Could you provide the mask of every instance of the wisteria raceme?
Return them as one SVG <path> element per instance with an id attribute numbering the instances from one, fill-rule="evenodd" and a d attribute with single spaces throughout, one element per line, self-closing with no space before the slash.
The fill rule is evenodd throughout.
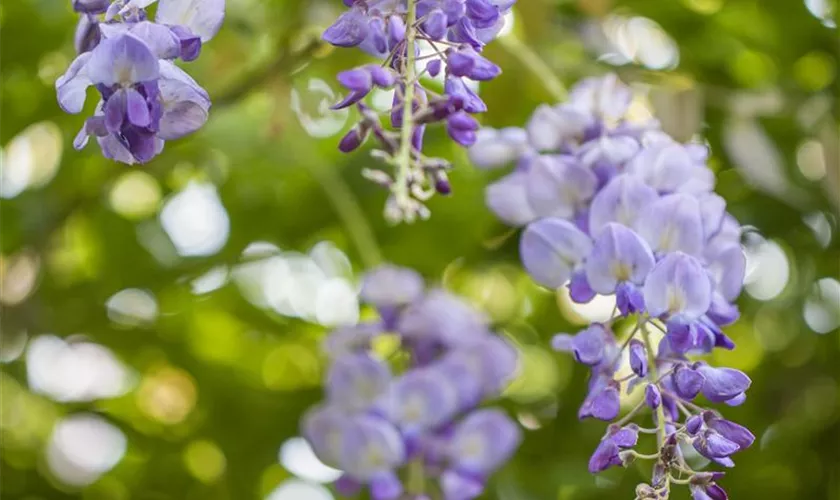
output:
<path id="1" fill-rule="evenodd" d="M 336 485 L 341 494 L 352 495 L 366 486 L 373 500 L 420 499 L 429 494 L 445 500 L 469 500 L 480 495 L 489 476 L 510 458 L 521 440 L 521 430 L 503 411 L 479 405 L 498 396 L 517 371 L 518 356 L 513 346 L 489 330 L 486 317 L 455 296 L 440 289 L 425 290 L 422 278 L 412 270 L 386 265 L 369 272 L 364 279 L 360 297 L 379 311 L 380 321 L 336 329 L 327 338 L 324 348 L 331 361 L 325 385 L 326 400 L 306 414 L 302 422 L 303 433 L 320 460 L 345 472 Z M 402 356 L 381 359 L 371 348 L 376 337 L 394 332 L 400 339 Z"/>
<path id="2" fill-rule="evenodd" d="M 428 217 L 429 213 L 423 202 L 436 193 L 449 194 L 451 190 L 447 174 L 452 165 L 444 159 L 426 157 L 422 152 L 426 125 L 444 122 L 447 133 L 458 144 L 469 146 L 475 142 L 478 122 L 470 115 L 486 111 L 486 106 L 467 81 L 487 81 L 500 74 L 501 69 L 480 54 L 484 46 L 497 36 L 504 24 L 504 17 L 516 0 L 343 0 L 348 9 L 323 34 L 323 40 L 340 47 L 357 47 L 385 61 L 349 70 L 338 75 L 338 81 L 349 92 L 333 109 L 339 109 L 356 105 L 362 118 L 338 145 L 343 152 L 350 152 L 360 147 L 372 135 L 380 148 L 373 153 L 395 169 L 394 175 L 378 170 L 365 170 L 365 176 L 391 191 L 384 214 L 390 221 L 409 221 Z M 392 108 L 387 112 L 393 130 L 384 127 L 378 114 L 363 103 L 365 98 L 374 88 L 395 90 Z M 443 78 L 442 93 L 423 85 L 419 78 L 425 75 Z M 421 56 L 420 43 L 428 46 L 431 54 Z"/>
<path id="3" fill-rule="evenodd" d="M 78 55 L 66 72 L 55 82 L 59 105 L 68 113 L 80 113 L 85 105 L 87 87 L 94 86 L 101 96 L 93 117 L 89 117 L 73 143 L 77 150 L 83 148 L 91 137 L 95 137 L 105 157 L 128 164 L 145 163 L 161 152 L 165 141 L 179 138 L 194 132 L 206 122 L 211 102 L 207 92 L 173 62 L 178 59 L 189 62 L 197 58 L 203 45 L 218 32 L 224 18 L 225 0 L 73 0 L 72 7 L 81 15 L 75 37 L 75 44 Z M 157 1 L 157 9 L 154 22 L 148 19 L 145 9 Z"/>
<path id="4" fill-rule="evenodd" d="M 597 294 L 615 296 L 616 306 L 612 321 L 592 325 L 575 335 L 557 334 L 552 347 L 569 353 L 591 369 L 588 394 L 579 411 L 580 418 L 594 417 L 612 423 L 590 459 L 589 470 L 594 473 L 638 459 L 654 460 L 651 483 L 638 485 L 636 493 L 638 499 L 667 499 L 672 484 L 688 484 L 694 500 L 725 500 L 726 492 L 717 484 L 723 473 L 696 471 L 689 466 L 686 454 L 695 453 L 728 468 L 734 465 L 732 456 L 753 444 L 754 436 L 747 429 L 700 405 L 696 398 L 732 406 L 742 404 L 751 381 L 743 372 L 692 360 L 717 348 L 732 349 L 735 345 L 721 330 L 740 316 L 733 302 L 739 295 L 745 272 L 745 258 L 740 245 L 740 227 L 721 197 L 713 193 L 714 176 L 705 163 L 709 151 L 701 144 L 680 144 L 661 131 L 656 122 L 635 123 L 625 118 L 631 99 L 631 90 L 612 76 L 586 79 L 571 91 L 569 101 L 555 106 L 540 105 L 524 129 L 481 129 L 469 155 L 481 168 L 498 168 L 515 162 L 515 170 L 486 188 L 487 205 L 504 223 L 524 227 L 520 242 L 520 254 L 524 267 L 538 283 L 550 288 L 568 286 L 572 301 L 587 303 Z M 621 390 L 643 390 L 638 405 L 620 419 Z M 656 453 L 645 454 L 635 451 L 641 433 L 656 434 Z M 653 428 L 641 427 L 632 421 L 645 407 L 651 409 Z M 626 362 L 630 369 L 627 376 L 616 375 Z"/>

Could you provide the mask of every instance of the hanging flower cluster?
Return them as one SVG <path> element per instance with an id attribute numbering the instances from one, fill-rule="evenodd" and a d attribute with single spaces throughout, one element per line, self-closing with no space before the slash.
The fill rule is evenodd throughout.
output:
<path id="1" fill-rule="evenodd" d="M 703 145 L 678 143 L 661 131 L 656 123 L 632 123 L 625 118 L 632 92 L 613 76 L 585 80 L 572 90 L 567 103 L 538 107 L 525 129 L 482 130 L 469 155 L 478 166 L 492 169 L 516 161 L 516 169 L 486 189 L 486 203 L 505 223 L 524 227 L 519 246 L 524 269 L 539 283 L 552 289 L 567 285 L 573 301 L 587 303 L 597 294 L 616 296 L 616 319 L 604 324 L 593 324 L 575 335 L 558 334 L 553 341 L 555 349 L 572 353 L 577 361 L 591 368 L 588 394 L 579 411 L 579 418 L 594 417 L 612 423 L 588 464 L 593 473 L 642 458 L 655 460 L 651 482 L 637 487 L 637 499 L 666 499 L 671 484 L 688 484 L 695 499 L 726 499 L 726 493 L 716 484 L 722 473 L 698 472 L 689 467 L 684 453 L 691 447 L 702 456 L 729 468 L 734 464 L 730 456 L 750 446 L 755 438 L 747 429 L 694 402 L 701 395 L 710 403 L 742 404 L 751 381 L 742 371 L 690 360 L 715 348 L 733 349 L 734 344 L 720 329 L 739 318 L 734 301 L 740 293 L 746 263 L 740 244 L 740 225 L 726 210 L 724 199 L 713 193 L 714 175 L 705 164 L 708 152 Z M 619 419 L 621 384 L 642 390 L 645 396 L 627 415 Z M 657 449 L 649 455 L 635 451 L 640 432 L 657 434 Z M 631 422 L 645 406 L 651 410 L 654 427 L 648 429 Z M 629 335 L 617 341 L 615 322 L 632 323 Z M 628 376 L 616 375 L 626 359 L 630 366 Z M 654 334 L 662 339 L 654 346 Z"/>
<path id="2" fill-rule="evenodd" d="M 518 359 L 514 348 L 489 330 L 486 317 L 458 298 L 440 289 L 425 290 L 422 278 L 414 271 L 386 265 L 372 271 L 364 279 L 360 298 L 378 310 L 381 320 L 336 330 L 326 340 L 325 349 L 332 362 L 325 383 L 326 401 L 309 411 L 302 421 L 303 433 L 320 460 L 345 472 L 336 485 L 341 494 L 352 495 L 366 485 L 373 500 L 418 499 L 435 490 L 446 500 L 468 500 L 480 495 L 490 474 L 508 460 L 521 440 L 519 427 L 499 409 L 478 407 L 484 402 L 498 396 L 516 372 Z M 376 337 L 394 332 L 400 339 L 400 353 L 386 360 L 375 355 L 371 347 Z"/>
<path id="3" fill-rule="evenodd" d="M 517 0 L 343 0 L 350 9 L 322 34 L 324 40 L 338 47 L 357 47 L 385 61 L 381 64 L 371 64 L 340 73 L 337 80 L 350 92 L 333 109 L 340 109 L 355 105 L 360 112 L 361 120 L 340 142 L 340 150 L 349 152 L 359 148 L 371 134 L 380 147 L 373 153 L 396 170 L 394 176 L 380 170 L 365 170 L 365 176 L 390 191 L 384 215 L 391 221 L 410 221 L 430 216 L 423 202 L 436 193 L 449 194 L 451 189 L 446 173 L 452 166 L 444 159 L 426 157 L 422 152 L 426 125 L 443 122 L 449 135 L 457 143 L 466 146 L 474 144 L 479 123 L 470 115 L 486 111 L 486 105 L 466 81 L 487 81 L 500 74 L 500 68 L 480 54 L 485 44 L 495 38 L 504 24 L 504 16 Z M 363 100 L 374 88 L 387 89 L 395 88 L 393 103 L 389 113 L 392 130 L 386 129 L 381 123 L 379 114 L 364 104 Z M 444 78 L 442 93 L 423 86 L 419 80 L 424 75 Z M 420 44 L 427 46 L 431 53 L 421 57 Z"/>
<path id="4" fill-rule="evenodd" d="M 128 164 L 147 162 L 160 153 L 166 140 L 177 139 L 196 131 L 206 122 L 211 104 L 208 93 L 172 62 L 176 60 L 191 61 L 197 58 L 203 45 L 217 33 L 224 19 L 224 0 L 162 0 L 158 1 L 154 23 L 148 19 L 145 9 L 158 0 L 73 0 L 73 9 L 80 14 L 75 37 L 75 45 L 78 55 L 66 72 L 55 82 L 59 105 L 68 113 L 79 114 L 84 106 L 87 88 L 94 85 L 101 97 L 93 117 L 88 118 L 74 142 L 76 149 L 84 148 L 91 136 L 95 137 L 105 157 Z"/>

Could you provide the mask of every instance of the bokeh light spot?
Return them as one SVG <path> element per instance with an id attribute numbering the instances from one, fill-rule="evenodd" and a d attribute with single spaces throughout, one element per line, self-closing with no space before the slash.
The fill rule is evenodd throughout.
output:
<path id="1" fill-rule="evenodd" d="M 157 212 L 161 199 L 161 189 L 156 179 L 147 173 L 139 170 L 135 170 L 122 174 L 116 181 L 109 192 L 109 203 L 113 210 L 120 215 L 131 220 L 138 220 L 151 216 Z"/>
<path id="2" fill-rule="evenodd" d="M 221 449 L 213 442 L 206 440 L 197 440 L 188 444 L 184 451 L 183 458 L 186 467 L 192 476 L 205 483 L 211 483 L 215 481 L 224 473 L 226 466 L 226 459 Z"/>
<path id="3" fill-rule="evenodd" d="M 296 479 L 290 479 L 283 482 L 266 497 L 266 500 L 333 500 L 333 496 L 328 489 L 320 485 Z"/>
<path id="4" fill-rule="evenodd" d="M 110 470 L 121 460 L 127 449 L 127 440 L 122 431 L 97 415 L 91 414 L 77 414 L 66 417 L 56 424 L 47 447 L 47 463 L 52 473 L 62 482 L 74 486 L 83 486 L 93 483 L 103 474 Z"/>
<path id="5" fill-rule="evenodd" d="M 290 472 L 302 479 L 319 483 L 329 483 L 338 479 L 343 472 L 323 464 L 317 457 L 308 442 L 303 437 L 293 437 L 284 442 L 280 449 L 279 456 L 280 463 Z"/>

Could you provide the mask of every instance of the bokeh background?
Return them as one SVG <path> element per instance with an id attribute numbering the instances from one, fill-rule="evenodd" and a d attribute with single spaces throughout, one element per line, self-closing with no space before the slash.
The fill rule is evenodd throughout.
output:
<path id="1" fill-rule="evenodd" d="M 338 0 L 230 0 L 224 29 L 187 68 L 215 99 L 209 125 L 190 139 L 173 142 L 148 166 L 128 167 L 103 160 L 94 146 L 77 153 L 70 145 L 84 118 L 62 114 L 55 102 L 53 82 L 73 58 L 72 35 L 75 19 L 68 0 L 4 0 L 0 9 L 1 127 L 0 219 L 0 493 L 4 498 L 329 500 L 336 472 L 320 464 L 299 437 L 298 418 L 321 394 L 319 386 L 325 365 L 318 346 L 330 326 L 359 319 L 356 289 L 360 273 L 380 258 L 415 268 L 484 308 L 521 349 L 525 368 L 502 402 L 527 430 L 525 442 L 511 463 L 496 476 L 487 499 L 627 499 L 645 471 L 636 467 L 590 476 L 585 465 L 603 430 L 602 423 L 575 420 L 585 385 L 585 370 L 546 348 L 552 333 L 574 330 L 612 309 L 603 299 L 582 307 L 534 285 L 517 266 L 516 239 L 483 206 L 483 187 L 499 174 L 478 171 L 439 129 L 427 134 L 432 153 L 454 159 L 453 196 L 433 200 L 431 221 L 389 228 L 381 216 L 385 193 L 361 178 L 361 169 L 376 165 L 365 153 L 339 155 L 335 143 L 354 121 L 353 113 L 328 111 L 339 91 L 333 75 L 364 60 L 362 53 L 321 46 L 317 35 L 344 8 Z M 751 428 L 759 439 L 722 483 L 736 499 L 840 499 L 840 238 L 837 233 L 840 202 L 837 3 L 829 0 L 519 0 L 509 33 L 528 46 L 568 85 L 585 76 L 614 70 L 635 87 L 634 113 L 655 113 L 678 139 L 705 138 L 711 143 L 719 191 L 747 230 L 748 271 L 740 321 L 728 330 L 739 346 L 715 359 L 746 371 L 754 381 L 747 403 L 725 414 Z M 507 42 L 495 42 L 486 51 L 504 68 L 503 76 L 479 89 L 491 110 L 482 120 L 493 126 L 520 125 L 550 94 Z M 383 93 L 374 102 L 391 102 Z"/>

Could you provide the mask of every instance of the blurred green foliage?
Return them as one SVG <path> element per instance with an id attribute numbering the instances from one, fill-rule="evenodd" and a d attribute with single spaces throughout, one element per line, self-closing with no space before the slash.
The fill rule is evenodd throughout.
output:
<path id="1" fill-rule="evenodd" d="M 541 499 L 627 498 L 646 472 L 642 466 L 589 476 L 586 461 L 604 429 L 601 423 L 576 421 L 575 413 L 585 388 L 585 371 L 546 349 L 551 334 L 576 329 L 581 322 L 564 300 L 535 287 L 517 266 L 517 243 L 483 206 L 483 187 L 497 174 L 480 172 L 437 130 L 429 134 L 432 153 L 454 159 L 453 196 L 432 201 L 432 220 L 411 226 L 388 227 L 380 216 L 385 194 L 359 176 L 374 161 L 363 153 L 339 155 L 334 144 L 351 123 L 323 111 L 335 73 L 365 59 L 361 54 L 322 47 L 316 38 L 342 6 L 337 0 L 230 0 L 225 28 L 188 69 L 215 99 L 210 124 L 192 138 L 171 143 L 151 165 L 130 168 L 103 160 L 93 146 L 79 153 L 70 146 L 83 118 L 62 114 L 55 102 L 53 82 L 71 60 L 75 18 L 67 0 L 5 0 L 0 8 L 3 182 L 9 183 L 21 146 L 34 153 L 28 189 L 0 200 L 1 333 L 0 490 L 5 498 L 192 499 L 263 498 L 292 473 L 278 463 L 278 449 L 297 433 L 299 415 L 319 398 L 323 361 L 317 348 L 326 328 L 254 305 L 231 280 L 210 293 L 194 294 L 193 280 L 209 271 L 233 268 L 250 242 L 270 242 L 284 250 L 306 252 L 318 242 L 330 241 L 347 254 L 356 274 L 372 263 L 375 255 L 363 249 L 369 231 L 386 260 L 418 268 L 430 281 L 443 283 L 482 305 L 523 350 L 526 368 L 503 403 L 531 429 L 515 459 L 496 478 L 488 499 Z M 614 70 L 644 93 L 670 132 L 684 139 L 700 135 L 711 143 L 719 190 L 739 220 L 782 250 L 789 269 L 779 293 L 766 290 L 774 283 L 756 278 L 759 291 L 740 299 L 743 318 L 730 330 L 739 348 L 720 357 L 728 364 L 746 370 L 754 381 L 747 403 L 726 413 L 753 430 L 759 439 L 722 483 L 735 499 L 840 499 L 840 340 L 837 295 L 813 293 L 815 280 L 840 276 L 840 239 L 837 235 L 840 183 L 837 4 L 829 1 L 689 0 L 519 0 L 513 32 L 544 59 L 566 85 L 588 75 Z M 30 391 L 24 343 L 49 333 L 91 341 L 109 348 L 136 373 L 134 390 L 117 398 L 62 404 Z M 90 486 L 74 489 L 56 478 L 44 456 L 54 425 L 64 416 L 84 412 L 98 413 L 126 434 L 128 451 L 116 467 Z M 158 220 L 160 206 L 192 181 L 215 185 L 231 223 L 224 248 L 208 257 L 178 257 Z M 537 104 L 551 100 L 542 83 L 496 42 L 487 49 L 505 73 L 481 89 L 491 111 L 482 120 L 492 126 L 522 125 Z M 124 288 L 146 290 L 158 310 L 151 318 L 109 314 L 106 301 Z M 663 57 L 661 39 L 677 48 L 678 64 Z M 822 314 L 806 323 L 803 310 Z M 614 67 L 616 54 L 629 61 Z"/>

